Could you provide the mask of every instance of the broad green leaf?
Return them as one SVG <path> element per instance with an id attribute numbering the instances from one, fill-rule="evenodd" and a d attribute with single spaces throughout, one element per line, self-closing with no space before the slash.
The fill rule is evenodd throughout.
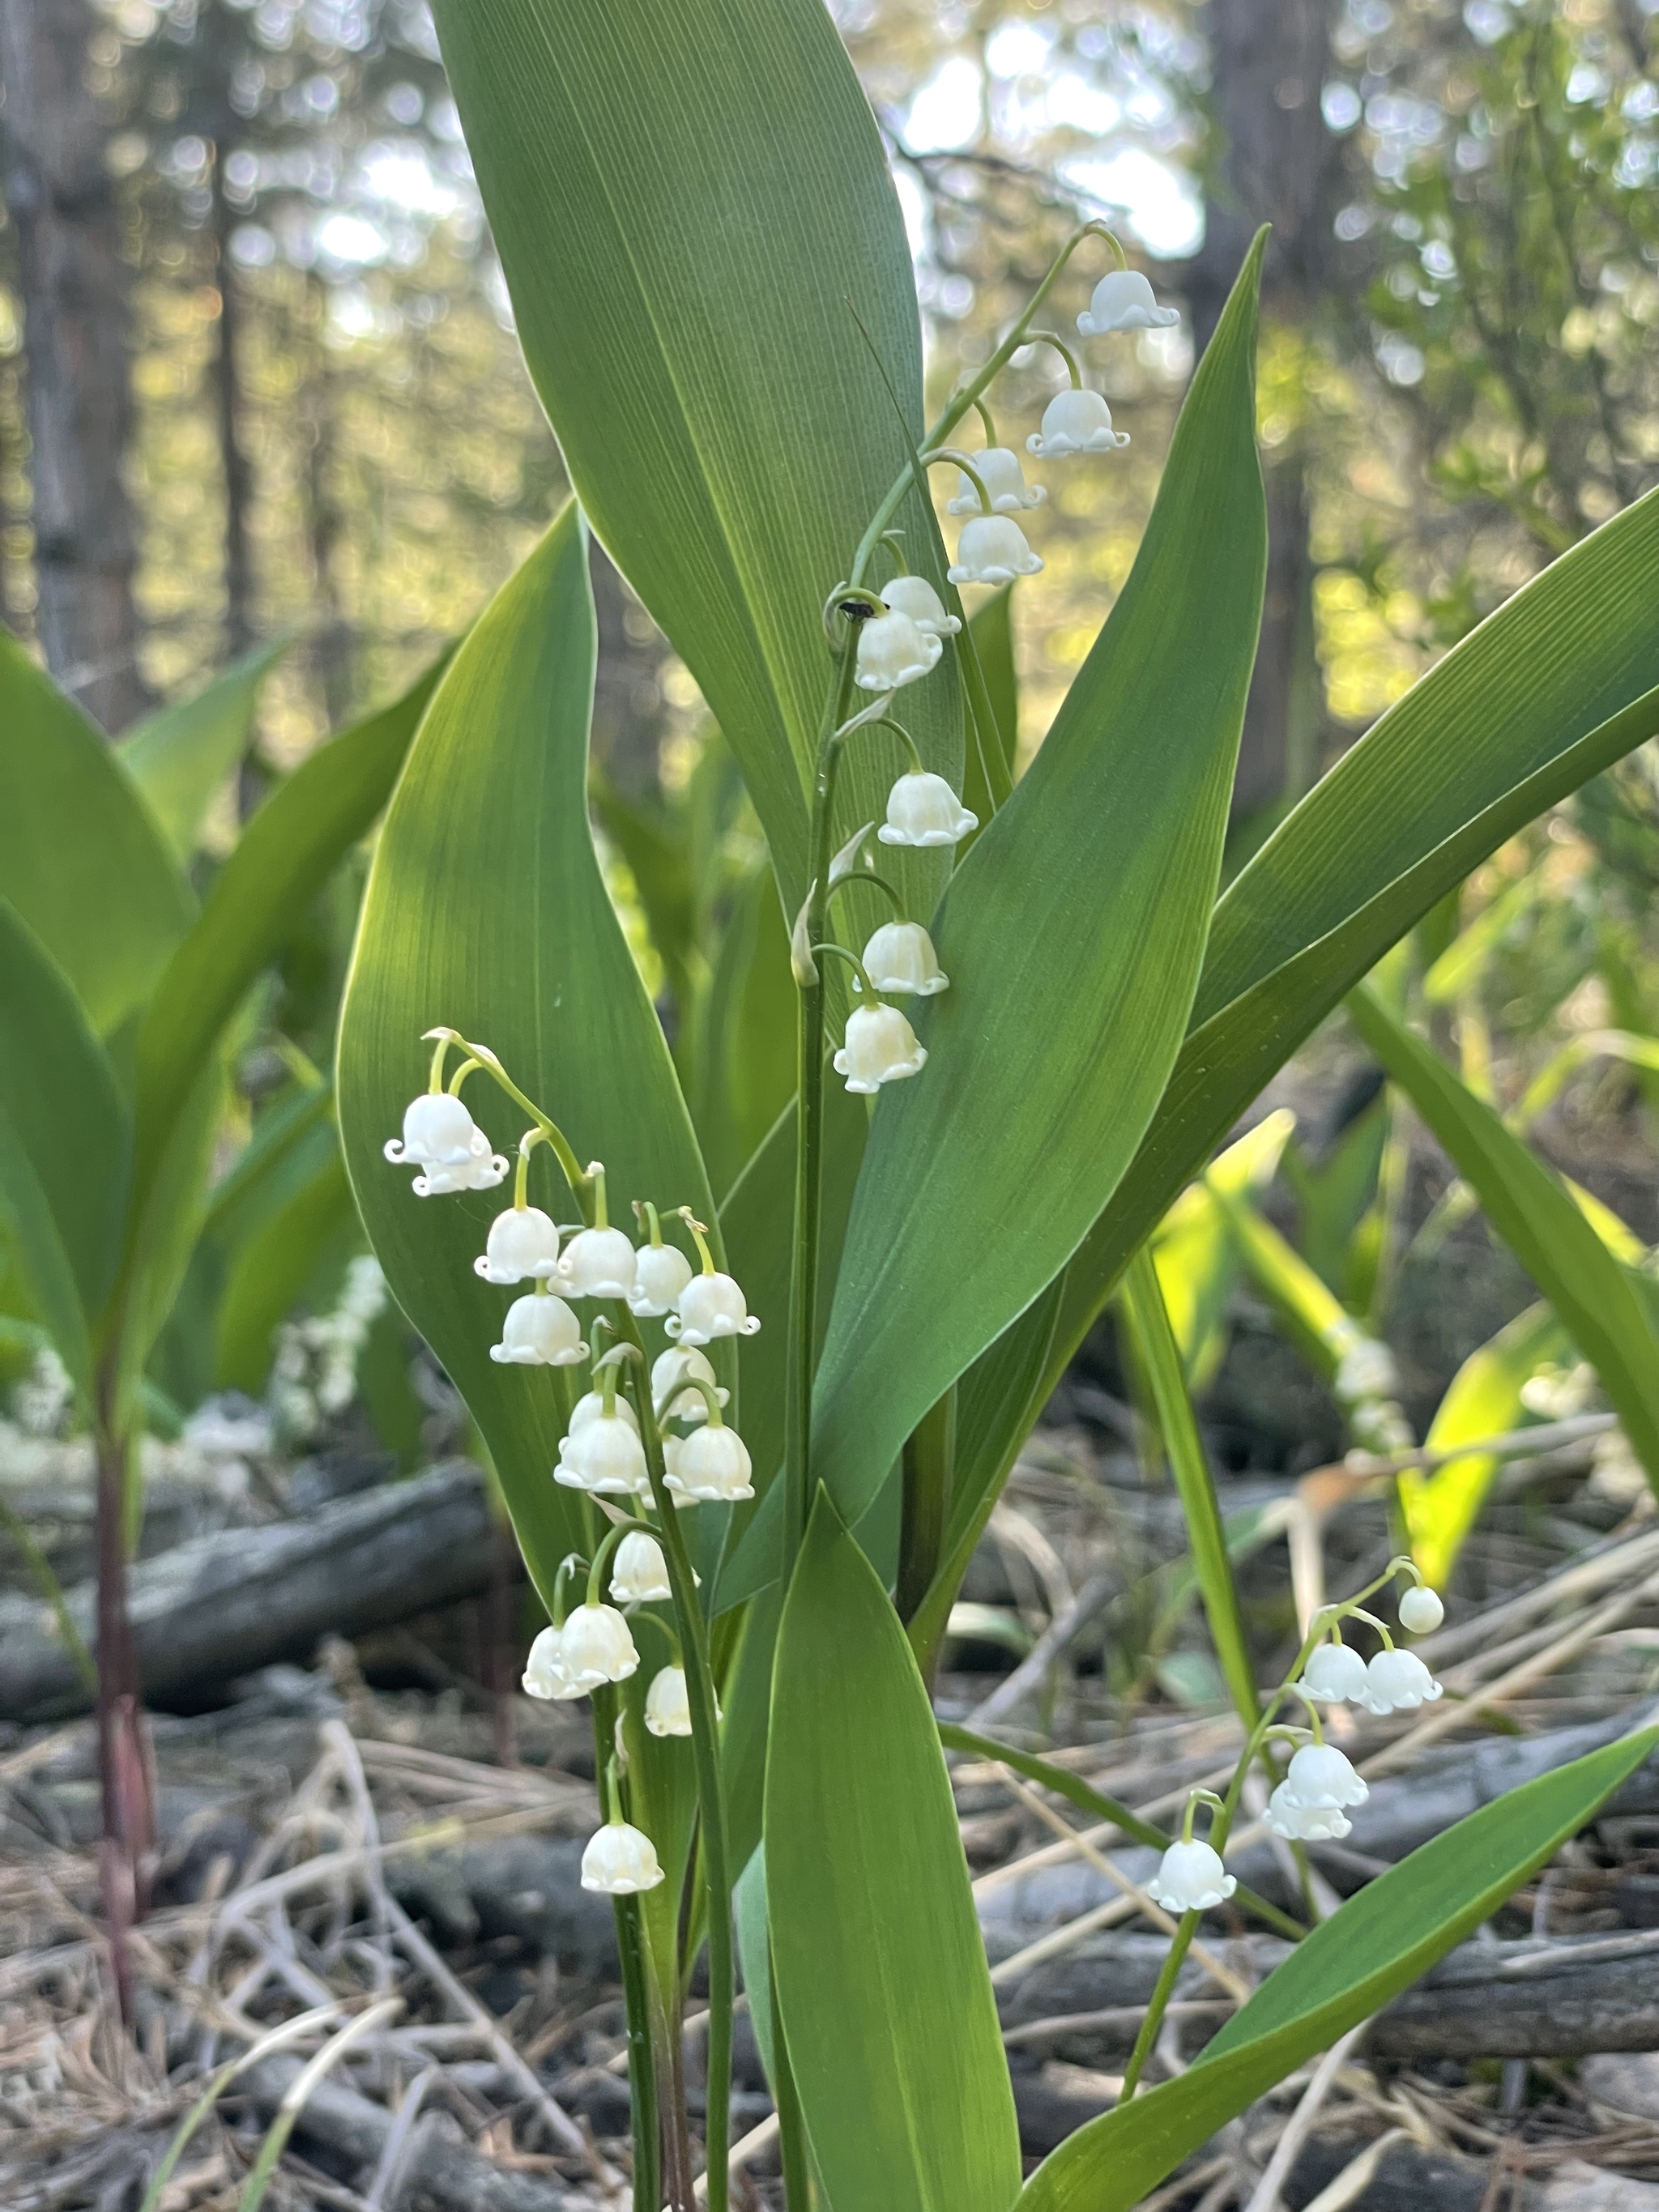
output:
<path id="1" fill-rule="evenodd" d="M 48 1337 L 85 1401 L 92 1395 L 92 1362 L 87 1317 L 81 1301 L 73 1266 L 28 1148 L 4 1105 L 0 1103 L 0 1261 L 5 1261 L 6 1322 L 37 1322 Z M 40 1343 L 32 1332 L 31 1351 Z"/>
<path id="2" fill-rule="evenodd" d="M 420 1200 L 381 1152 L 427 1079 L 426 1029 L 447 1024 L 497 1051 L 512 1078 L 563 1127 L 580 1160 L 605 1162 L 614 1218 L 626 1221 L 631 1198 L 688 1205 L 712 1222 L 711 1199 L 659 1026 L 608 898 L 592 846 L 586 810 L 586 753 L 596 643 L 583 528 L 574 504 L 485 611 L 448 669 L 424 718 L 377 844 L 343 1011 L 337 1077 L 342 1139 L 359 1209 L 394 1295 L 461 1391 L 493 1456 L 528 1565 L 547 1598 L 559 1558 L 578 1540 L 582 1525 L 574 1495 L 549 1479 L 567 1410 L 566 1372 L 495 1364 L 488 1356 L 514 1292 L 485 1286 L 471 1266 L 512 1188 Z M 514 1150 L 526 1118 L 481 1073 L 473 1074 L 465 1097 L 501 1153 Z M 544 1146 L 532 1154 L 531 1198 L 568 1222 L 573 1204 Z"/>
<path id="3" fill-rule="evenodd" d="M 1045 2160 L 1018 2197 L 1019 2212 L 1127 2212 L 1189 2153 L 1271 2087 L 1407 1988 L 1484 1920 L 1580 1828 L 1659 1743 L 1659 1730 L 1648 1729 L 1555 1770 L 1485 1806 L 1367 1885 L 1299 1944 L 1182 2075 L 1084 2127 Z"/>
<path id="4" fill-rule="evenodd" d="M 234 1255 L 227 1274 L 214 1334 L 215 1384 L 259 1395 L 269 1380 L 276 1331 L 320 1279 L 337 1282 L 345 1262 L 362 1248 L 362 1233 L 335 1131 L 325 1123 L 307 1151 L 317 1155 L 307 1176 L 282 1200 Z"/>
<path id="5" fill-rule="evenodd" d="M 1032 767 L 955 875 L 933 931 L 951 987 L 917 1018 L 929 1066 L 882 1097 L 866 1148 L 816 1394 L 813 1467 L 848 1516 L 858 1518 L 920 1417 L 1052 1280 L 1094 1220 L 1139 1144 L 1177 1052 L 1203 952 L 1261 606 L 1266 533 L 1252 404 L 1259 243 L 1254 247 L 1183 406 L 1151 520 L 1130 576 Z"/>
<path id="6" fill-rule="evenodd" d="M 1516 1316 L 1463 1361 L 1438 1406 L 1425 1441 L 1426 1450 L 1439 1451 L 1521 1428 L 1528 1419 L 1522 1389 L 1541 1368 L 1571 1358 L 1571 1343 L 1549 1306 L 1539 1303 Z M 1443 1587 L 1499 1466 L 1492 1455 L 1474 1454 L 1450 1461 L 1431 1472 L 1406 1471 L 1399 1478 L 1400 1499 L 1413 1558 L 1429 1583 Z"/>
<path id="7" fill-rule="evenodd" d="M 137 785 L 175 860 L 182 866 L 197 849 L 204 817 L 216 794 L 245 755 L 252 739 L 258 693 L 264 678 L 287 646 L 283 640 L 249 653 L 191 697 L 158 710 L 125 732 L 118 748 L 121 761 Z"/>
<path id="8" fill-rule="evenodd" d="M 1131 1262 L 1125 1277 L 1122 1307 L 1155 1407 L 1164 1446 L 1187 1523 L 1194 1569 L 1225 1684 L 1247 1731 L 1261 1716 L 1255 1684 L 1214 1481 L 1206 1457 L 1176 1338 L 1165 1310 L 1152 1257 L 1144 1248 Z"/>
<path id="9" fill-rule="evenodd" d="M 313 753 L 258 809 L 217 878 L 199 919 L 168 963 L 144 1018 L 138 1041 L 137 1200 L 141 1207 L 185 1099 L 249 988 L 295 930 L 306 908 L 344 854 L 364 836 L 387 802 L 442 665 L 441 660 L 393 704 L 366 718 Z"/>
<path id="10" fill-rule="evenodd" d="M 229 1102 L 229 1075 L 235 1031 L 198 1066 L 156 1158 L 142 1205 L 136 1196 L 126 1222 L 121 1273 L 104 1323 L 116 1353 L 119 1402 L 124 1413 L 130 1409 L 151 1353 L 174 1307 L 205 1220 L 216 1144 Z"/>
<path id="11" fill-rule="evenodd" d="M 779 903 L 775 877 L 770 867 L 759 864 L 740 878 L 734 890 L 708 1001 L 702 1055 L 702 1097 L 692 1101 L 699 1139 L 714 1188 L 727 1193 L 793 1096 L 796 1079 L 798 995 L 789 964 L 788 934 Z"/>
<path id="12" fill-rule="evenodd" d="M 994 726 L 998 759 L 988 763 L 981 760 L 973 726 L 969 727 L 965 747 L 963 804 L 986 824 L 1012 786 L 1018 755 L 1018 691 L 1012 620 L 1012 584 L 995 589 L 974 612 L 968 624 L 970 647 L 976 655 L 986 701 Z M 991 787 L 990 776 L 996 779 L 995 793 Z"/>
<path id="13" fill-rule="evenodd" d="M 93 722 L 41 672 L 9 632 L 0 632 L 0 890 L 65 975 L 94 1031 L 108 1036 L 146 996 L 170 950 L 190 926 L 195 904 L 132 781 Z"/>
<path id="14" fill-rule="evenodd" d="M 1490 1222 L 1549 1301 L 1585 1358 L 1595 1367 L 1638 1457 L 1659 1488 L 1659 1345 L 1638 1291 L 1556 1175 L 1506 1127 L 1500 1115 L 1472 1093 L 1441 1060 L 1362 988 L 1348 1002 L 1358 1034 L 1412 1103 L 1477 1194 Z"/>
<path id="15" fill-rule="evenodd" d="M 437 29 L 531 371 L 592 526 L 693 674 L 744 769 L 792 916 L 806 890 L 806 793 L 830 679 L 819 614 L 921 428 L 921 330 L 904 226 L 874 120 L 821 0 L 437 0 Z M 961 766 L 961 714 L 951 656 L 906 697 L 906 717 L 931 764 L 957 780 Z M 867 746 L 848 766 L 848 829 L 874 816 L 900 756 Z M 913 564 L 942 586 L 927 514 L 912 492 L 898 517 Z M 941 870 L 904 870 L 937 895 Z"/>
<path id="16" fill-rule="evenodd" d="M 777 2004 L 811 2145 L 830 2203 L 842 2212 L 900 2203 L 923 2212 L 1006 2212 L 1018 2192 L 1021 2167 L 1012 2092 L 952 1797 L 927 1696 L 887 1593 L 820 1489 L 779 1629 L 765 1792 L 765 1878 Z"/>
<path id="17" fill-rule="evenodd" d="M 63 970 L 8 901 L 0 897 L 0 1108 L 8 1117 L 15 1148 L 10 1157 L 27 1158 L 74 1285 L 80 1318 L 77 1342 L 96 1318 L 111 1286 L 131 1165 L 131 1118 L 107 1058 Z M 25 1200 L 21 1212 L 33 1219 L 33 1202 Z"/>
<path id="18" fill-rule="evenodd" d="M 697 960 L 696 886 L 685 841 L 675 836 L 673 827 L 620 795 L 597 769 L 591 778 L 590 799 L 600 827 L 626 863 L 635 882 L 654 949 L 661 961 L 681 1024 L 689 1022 L 695 995 L 694 975 Z"/>
<path id="19" fill-rule="evenodd" d="M 1659 636 L 1651 613 L 1659 577 L 1659 491 L 1613 517 L 1522 589 L 1461 642 L 1375 725 L 1294 810 L 1225 892 L 1215 918 L 1190 1031 L 1140 1153 L 1073 1261 L 1049 1371 L 1059 1374 L 1104 1304 L 1127 1258 L 1208 1152 L 1310 1030 L 1403 935 L 1510 835 L 1659 730 Z"/>

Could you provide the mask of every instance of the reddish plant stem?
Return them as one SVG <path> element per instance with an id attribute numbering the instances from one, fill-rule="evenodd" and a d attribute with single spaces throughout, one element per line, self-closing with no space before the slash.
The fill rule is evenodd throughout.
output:
<path id="1" fill-rule="evenodd" d="M 96 1712 L 101 1802 L 100 1880 L 113 1978 L 123 2020 L 133 2019 L 135 1990 L 129 1937 L 131 1928 L 148 1912 L 155 1843 L 153 1773 L 127 1601 L 126 1495 L 129 1442 L 100 1419 L 96 1444 L 97 1697 Z"/>

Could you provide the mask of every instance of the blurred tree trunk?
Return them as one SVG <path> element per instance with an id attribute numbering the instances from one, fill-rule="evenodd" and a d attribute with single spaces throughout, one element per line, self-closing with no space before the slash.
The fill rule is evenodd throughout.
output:
<path id="1" fill-rule="evenodd" d="M 1328 65 L 1334 0 L 1209 0 L 1207 22 L 1213 60 L 1212 120 L 1218 142 L 1211 173 L 1205 241 L 1187 275 L 1196 342 L 1200 350 L 1212 335 L 1233 277 L 1259 224 L 1273 224 L 1264 285 L 1264 319 L 1297 325 L 1306 323 L 1327 281 L 1327 251 L 1337 172 L 1336 145 L 1323 124 L 1319 99 Z M 1247 708 L 1234 800 L 1235 816 L 1247 816 L 1304 788 L 1312 775 L 1319 712 L 1319 676 L 1314 652 L 1307 501 L 1301 443 L 1294 437 L 1267 460 L 1269 558 L 1261 646 Z"/>
<path id="2" fill-rule="evenodd" d="M 106 118 L 88 81 L 87 46 L 97 23 L 88 0 L 0 0 L 0 85 L 4 88 L 5 203 L 16 229 L 25 334 L 39 632 L 52 670 L 106 728 L 118 731 L 149 703 L 137 665 L 138 624 L 133 598 L 137 527 L 122 471 L 133 417 L 127 337 L 128 270 L 121 252 L 118 194 L 105 162 Z"/>
<path id="3" fill-rule="evenodd" d="M 248 516 L 253 494 L 252 470 L 240 433 L 239 414 L 241 382 L 241 314 L 228 245 L 234 218 L 224 191 L 224 137 L 216 137 L 210 170 L 216 285 L 220 303 L 214 375 L 216 425 L 225 497 L 224 567 L 227 647 L 231 659 L 245 654 L 256 641 L 253 611 L 255 589 Z"/>
<path id="4" fill-rule="evenodd" d="M 655 799 L 659 793 L 659 756 L 667 720 L 660 682 L 670 649 L 624 582 L 596 538 L 590 544 L 590 571 L 594 595 L 599 643 L 592 724 L 592 753 L 619 793 L 635 800 Z"/>

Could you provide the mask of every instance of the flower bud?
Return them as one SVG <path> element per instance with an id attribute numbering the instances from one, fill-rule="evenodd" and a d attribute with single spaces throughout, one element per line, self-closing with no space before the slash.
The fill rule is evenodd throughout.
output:
<path id="1" fill-rule="evenodd" d="M 629 1419 L 601 1413 L 567 1434 L 561 1445 L 553 1478 L 559 1485 L 597 1495 L 646 1496 L 649 1489 L 647 1464 L 636 1426 Z"/>
<path id="2" fill-rule="evenodd" d="M 542 1291 L 515 1299 L 505 1316 L 501 1342 L 490 1346 L 490 1358 L 499 1364 L 561 1366 L 576 1364 L 587 1357 L 590 1346 L 580 1340 L 579 1320 L 562 1298 Z"/>
<path id="3" fill-rule="evenodd" d="M 872 692 L 889 692 L 929 674 L 939 660 L 943 650 L 942 638 L 935 632 L 923 631 L 907 612 L 891 611 L 864 620 L 859 626 L 854 680 L 859 687 Z"/>
<path id="4" fill-rule="evenodd" d="M 946 779 L 927 770 L 912 770 L 902 775 L 890 789 L 885 819 L 876 832 L 880 842 L 889 845 L 922 848 L 953 846 L 978 826 L 978 817 L 963 805 Z"/>
<path id="5" fill-rule="evenodd" d="M 895 577 L 880 593 L 884 604 L 891 611 L 906 614 L 923 634 L 944 638 L 957 634 L 961 625 L 957 617 L 948 613 L 930 580 L 920 575 L 907 574 Z"/>
<path id="6" fill-rule="evenodd" d="M 637 1255 L 625 1232 L 615 1228 L 583 1230 L 572 1238 L 560 1262 L 558 1282 L 566 1296 L 575 1297 L 629 1297 L 635 1285 Z"/>
<path id="7" fill-rule="evenodd" d="M 694 1276 L 680 1294 L 676 1312 L 664 1323 L 667 1335 L 689 1347 L 701 1346 L 723 1337 L 755 1334 L 761 1326 L 758 1318 L 748 1314 L 744 1292 L 730 1274 L 717 1273 Z"/>
<path id="8" fill-rule="evenodd" d="M 557 1699 L 568 1694 L 567 1680 L 560 1656 L 561 1631 L 550 1626 L 538 1633 L 531 1648 L 522 1680 L 522 1686 L 526 1694 L 543 1700 Z"/>
<path id="9" fill-rule="evenodd" d="M 1271 1795 L 1265 1816 L 1267 1827 L 1286 1839 L 1309 1841 L 1340 1839 L 1351 1833 L 1352 1824 L 1340 1809 L 1331 1807 L 1312 1808 L 1301 1806 L 1288 1795 L 1288 1784 L 1280 1784 Z"/>
<path id="10" fill-rule="evenodd" d="M 625 1822 L 612 1822 L 600 1828 L 586 1846 L 580 1865 L 580 1885 L 587 1890 L 616 1895 L 631 1894 L 653 1888 L 665 1879 L 653 1842 L 643 1832 Z"/>
<path id="11" fill-rule="evenodd" d="M 1098 392 L 1084 389 L 1067 389 L 1055 395 L 1044 411 L 1040 431 L 1028 437 L 1028 450 L 1039 458 L 1054 461 L 1079 454 L 1111 452 L 1130 443 L 1127 434 L 1115 432 L 1108 401 Z"/>
<path id="12" fill-rule="evenodd" d="M 1401 1595 L 1398 1607 L 1398 1617 L 1402 1628 L 1413 1634 L 1429 1634 L 1439 1628 L 1444 1619 L 1443 1605 L 1437 1593 L 1425 1586 L 1412 1586 Z"/>
<path id="13" fill-rule="evenodd" d="M 676 1245 L 645 1245 L 637 1249 L 635 1287 L 627 1302 L 634 1314 L 647 1317 L 659 1316 L 672 1310 L 693 1273 L 690 1261 Z"/>
<path id="14" fill-rule="evenodd" d="M 730 1401 L 730 1391 L 718 1386 L 715 1371 L 703 1352 L 681 1344 L 672 1346 L 655 1359 L 650 1374 L 653 1404 L 659 1404 L 676 1389 L 678 1392 L 665 1407 L 663 1417 L 694 1424 L 708 1419 L 708 1402 L 700 1390 L 678 1387 L 696 1378 L 714 1389 L 717 1401 L 723 1408 Z"/>
<path id="15" fill-rule="evenodd" d="M 682 1668 L 667 1665 L 654 1676 L 647 1689 L 644 1714 L 646 1728 L 655 1737 L 689 1736 L 692 1734 L 686 1678 Z"/>
<path id="16" fill-rule="evenodd" d="M 1123 270 L 1107 273 L 1096 284 L 1090 309 L 1078 316 L 1078 328 L 1084 336 L 1103 335 L 1131 329 L 1170 327 L 1179 322 L 1178 311 L 1158 307 L 1149 280 L 1142 272 Z"/>
<path id="17" fill-rule="evenodd" d="M 637 1670 L 638 1656 L 625 1618 L 612 1607 L 601 1603 L 586 1602 L 574 1608 L 563 1625 L 560 1644 L 560 1666 L 568 1686 L 556 1694 L 567 1698 L 585 1695 L 605 1683 L 625 1680 Z"/>
<path id="18" fill-rule="evenodd" d="M 617 1605 L 662 1601 L 672 1598 L 672 1589 L 661 1547 L 655 1538 L 640 1530 L 630 1530 L 619 1542 L 612 1560 L 610 1595 Z"/>
<path id="19" fill-rule="evenodd" d="M 1018 454 L 1006 447 L 990 447 L 969 457 L 990 497 L 993 513 L 1008 514 L 1032 508 L 1042 503 L 1047 495 L 1045 486 L 1025 484 Z M 958 515 L 977 515 L 983 513 L 979 490 L 966 472 L 960 473 L 958 494 L 948 502 L 948 512 Z"/>
<path id="20" fill-rule="evenodd" d="M 1333 1809 L 1364 1802 L 1370 1794 L 1367 1784 L 1357 1773 L 1346 1754 L 1334 1745 L 1316 1743 L 1303 1746 L 1293 1754 L 1283 1786 L 1287 1794 L 1286 1802 L 1304 1810 Z"/>
<path id="21" fill-rule="evenodd" d="M 1019 576 L 1040 573 L 1045 563 L 1030 547 L 1018 525 L 1005 515 L 978 515 L 964 525 L 958 541 L 957 562 L 946 572 L 951 583 L 1007 584 Z"/>
<path id="22" fill-rule="evenodd" d="M 1346 1644 L 1328 1643 L 1319 1645 L 1310 1656 L 1302 1680 L 1296 1686 L 1308 1697 L 1327 1703 L 1351 1701 L 1363 1705 L 1366 1700 L 1368 1677 L 1365 1662 L 1358 1651 Z"/>
<path id="23" fill-rule="evenodd" d="M 678 1497 L 696 1503 L 734 1503 L 753 1497 L 750 1456 L 740 1437 L 731 1427 L 708 1424 L 678 1443 L 672 1471 L 665 1476 L 666 1487 Z"/>
<path id="24" fill-rule="evenodd" d="M 1176 1913 L 1209 1909 L 1233 1896 L 1237 1880 L 1224 1872 L 1222 1858 L 1210 1844 L 1194 1840 L 1174 1843 L 1165 1850 L 1158 1870 L 1146 1885 L 1147 1893 L 1167 1911 Z"/>
<path id="25" fill-rule="evenodd" d="M 925 1064 L 927 1054 L 917 1040 L 908 1019 L 895 1007 L 882 1004 L 854 1009 L 847 1020 L 844 1046 L 835 1054 L 833 1066 L 845 1079 L 845 1089 L 854 1094 L 874 1095 L 884 1083 L 915 1076 Z"/>
<path id="26" fill-rule="evenodd" d="M 950 981 L 941 969 L 928 932 L 919 923 L 893 921 L 877 928 L 862 951 L 863 964 L 876 990 L 896 994 L 933 995 L 948 988 Z"/>
<path id="27" fill-rule="evenodd" d="M 413 1164 L 424 1170 L 414 1178 L 412 1189 L 419 1196 L 493 1188 L 505 1177 L 509 1164 L 504 1157 L 492 1154 L 489 1139 L 477 1126 L 461 1099 L 442 1091 L 424 1093 L 411 1102 L 404 1112 L 402 1139 L 387 1139 L 383 1155 L 395 1164 Z"/>
<path id="28" fill-rule="evenodd" d="M 527 1206 L 510 1208 L 496 1217 L 489 1231 L 485 1253 L 474 1261 L 475 1272 L 487 1281 L 507 1286 L 526 1279 L 545 1280 L 557 1273 L 560 1249 L 559 1231 L 554 1221 L 541 1209 Z"/>
<path id="29" fill-rule="evenodd" d="M 1408 1710 L 1441 1698 L 1442 1686 L 1431 1674 L 1424 1662 L 1413 1652 L 1398 1648 L 1377 1652 L 1369 1662 L 1366 1703 L 1370 1712 L 1381 1716 L 1395 1710 Z"/>

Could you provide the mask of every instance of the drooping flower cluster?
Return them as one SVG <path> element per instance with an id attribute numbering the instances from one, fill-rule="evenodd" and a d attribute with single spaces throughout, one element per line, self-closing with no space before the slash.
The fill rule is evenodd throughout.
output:
<path id="1" fill-rule="evenodd" d="M 730 1398 L 704 1348 L 758 1330 L 739 1282 L 717 1266 L 703 1227 L 687 1206 L 678 1209 L 702 1266 L 664 1236 L 658 1208 L 642 1202 L 634 1209 L 650 1232 L 640 1246 L 609 1220 L 604 1166 L 579 1170 L 557 1128 L 540 1116 L 520 1141 L 514 1204 L 493 1220 L 473 1270 L 483 1282 L 509 1289 L 530 1285 L 507 1306 L 489 1356 L 500 1364 L 560 1368 L 592 1361 L 591 1382 L 567 1419 L 552 1480 L 600 1500 L 612 1523 L 590 1566 L 585 1601 L 564 1609 L 564 1576 L 586 1563 L 574 1558 L 561 1566 L 551 1602 L 554 1618 L 533 1641 L 522 1675 L 525 1692 L 538 1698 L 571 1701 L 629 1680 L 641 1663 L 628 1612 L 674 1600 L 658 1507 L 730 1504 L 754 1497 L 750 1453 L 722 1415 Z M 402 1138 L 386 1146 L 387 1158 L 421 1169 L 414 1187 L 419 1195 L 493 1188 L 507 1170 L 459 1094 L 466 1076 L 483 1067 L 526 1105 L 487 1048 L 475 1047 L 445 1090 L 444 1057 L 458 1034 L 437 1030 L 428 1090 L 405 1111 Z M 665 1877 L 650 1838 L 623 1819 L 613 1773 L 611 1817 L 589 1844 L 581 1863 L 584 1886 L 618 1895 L 653 1887 Z M 674 1630 L 653 1614 L 676 1655 L 651 1678 L 642 1703 L 645 1728 L 657 1739 L 692 1735 L 692 1702 Z M 528 1168 L 537 1145 L 555 1146 L 572 1189 L 591 1196 L 591 1220 L 570 1231 L 528 1200 Z M 660 1321 L 667 1342 L 637 1382 L 637 1407 L 619 1388 L 623 1362 L 640 1359 L 637 1321 Z M 574 1308 L 586 1299 L 599 1307 L 590 1337 L 611 1336 L 612 1348 L 595 1355 Z M 659 1453 L 659 1487 L 653 1484 L 653 1451 Z"/>

